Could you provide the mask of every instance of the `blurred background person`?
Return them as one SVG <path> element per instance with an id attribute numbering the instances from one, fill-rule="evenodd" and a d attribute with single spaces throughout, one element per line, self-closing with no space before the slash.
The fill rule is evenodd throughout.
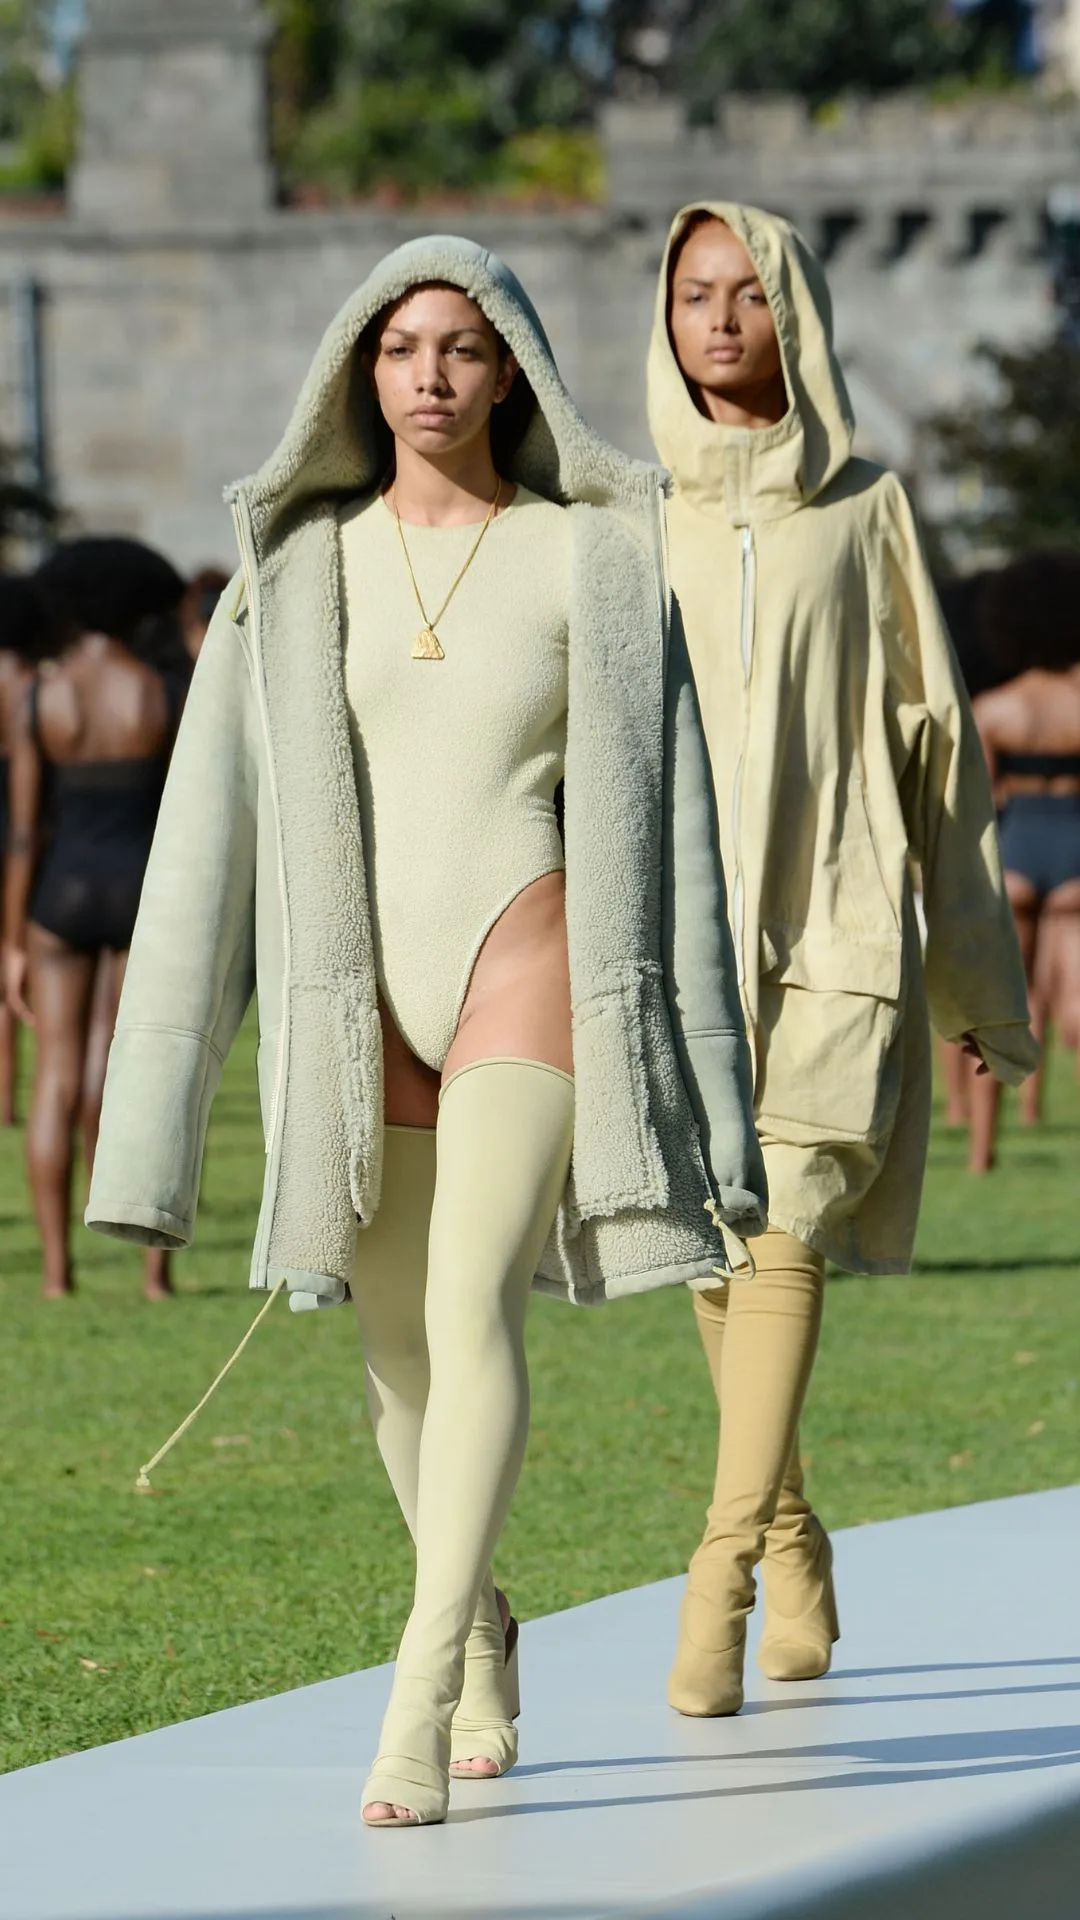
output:
<path id="1" fill-rule="evenodd" d="M 1005 567 L 988 583 L 985 602 L 987 646 L 1003 683 L 980 694 L 973 705 L 997 798 L 1005 880 L 1018 931 L 1034 1010 L 1041 1024 L 1052 1018 L 1064 1045 L 1075 1053 L 1080 1047 L 1080 554 L 1036 550 Z M 996 1081 L 982 1079 L 971 1082 L 971 1170 L 984 1173 L 994 1166 L 1001 1089 Z"/>
<path id="2" fill-rule="evenodd" d="M 9 822 L 8 788 L 10 753 L 17 715 L 48 642 L 49 622 L 45 602 L 34 583 L 22 576 L 0 576 L 0 868 L 6 853 Z M 0 1126 L 12 1126 L 16 1119 L 17 1046 L 18 1022 L 9 1005 L 0 979 Z"/>
<path id="3" fill-rule="evenodd" d="M 221 568 L 207 567 L 198 571 L 190 580 L 179 610 L 179 627 L 183 647 L 192 667 L 197 660 L 212 616 L 222 592 L 228 584 L 229 577 Z"/>
<path id="4" fill-rule="evenodd" d="M 186 585 L 165 558 L 134 540 L 80 539 L 60 545 L 34 576 L 57 631 L 57 657 L 40 668 L 21 702 L 11 744 L 9 847 L 4 886 L 5 976 L 9 1006 L 36 1031 L 36 1065 L 27 1146 L 28 1171 L 44 1259 L 43 1292 L 51 1298 L 71 1291 L 70 1214 L 75 1135 L 80 1122 L 87 1168 L 93 1163 L 106 1059 L 183 688 L 139 656 L 141 636 L 179 607 Z M 145 1258 L 145 1292 L 154 1299 L 171 1291 L 166 1254 L 148 1249 Z"/>
<path id="5" fill-rule="evenodd" d="M 987 609 L 1001 568 L 987 567 L 943 581 L 939 587 L 939 597 L 966 690 L 972 702 L 997 687 L 1010 672 L 997 656 L 988 628 Z M 969 1129 L 972 1116 L 972 1088 L 976 1078 L 975 1063 L 957 1043 L 939 1038 L 936 1043 L 943 1090 L 946 1127 Z M 1041 1055 L 1038 1067 L 1019 1088 L 1018 1104 L 1021 1121 L 1027 1126 L 1039 1123 L 1045 1058 Z M 1029 1000 L 1032 1030 L 1041 1048 L 1046 1028 L 1046 1009 L 1044 999 L 1034 980 L 1029 977 Z M 995 803 L 1000 813 L 1001 797 L 995 792 Z"/>

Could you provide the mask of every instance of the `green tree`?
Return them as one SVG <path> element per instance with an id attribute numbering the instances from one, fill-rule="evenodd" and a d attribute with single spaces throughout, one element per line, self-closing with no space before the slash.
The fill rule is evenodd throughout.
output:
<path id="1" fill-rule="evenodd" d="M 663 64 L 663 78 L 677 86 L 704 116 L 724 92 L 793 92 L 819 104 L 849 91 L 875 93 L 962 77 L 1011 74 L 1026 9 L 1022 0 L 990 0 L 960 13 L 943 0 L 650 0 L 612 0 L 606 13 L 619 59 L 632 65 Z"/>
<path id="2" fill-rule="evenodd" d="M 40 191 L 61 188 L 69 164 L 74 134 L 74 104 L 72 87 L 56 56 L 55 19 L 58 0 L 0 0 L 0 190 Z"/>
<path id="3" fill-rule="evenodd" d="M 960 546 L 1016 554 L 1033 547 L 1080 546 L 1080 349 L 1065 337 L 1021 353 L 981 346 L 978 356 L 993 376 L 995 393 L 954 413 L 939 415 L 928 424 L 928 441 L 941 470 L 956 480 L 959 504 L 946 530 Z"/>
<path id="4" fill-rule="evenodd" d="M 558 171 L 577 152 L 586 169 L 592 144 L 582 137 L 602 75 L 604 52 L 589 0 L 544 0 L 523 9 L 510 0 L 276 0 L 284 47 L 277 70 L 289 78 L 296 109 L 281 155 L 288 176 L 319 179 L 340 191 L 362 191 L 390 184 L 404 193 L 505 185 L 534 168 Z M 538 131 L 547 134 L 547 144 L 535 144 Z"/>

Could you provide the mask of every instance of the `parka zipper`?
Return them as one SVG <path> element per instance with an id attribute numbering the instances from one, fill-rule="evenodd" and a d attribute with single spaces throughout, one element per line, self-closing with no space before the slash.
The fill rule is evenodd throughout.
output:
<path id="1" fill-rule="evenodd" d="M 748 692 L 752 671 L 755 635 L 756 597 L 756 552 L 752 528 L 746 524 L 741 530 L 741 573 L 739 645 L 744 679 L 744 697 L 747 710 L 743 718 L 738 756 L 733 780 L 731 828 L 735 862 L 735 869 L 732 879 L 732 898 L 731 915 L 738 984 L 741 991 L 745 983 L 744 937 L 745 925 L 745 898 L 739 844 L 742 781 L 749 721 Z"/>
<path id="2" fill-rule="evenodd" d="M 282 1110 L 282 1093 L 286 1067 L 289 1023 L 287 1013 L 291 979 L 291 938 L 285 878 L 280 802 L 273 756 L 259 630 L 258 573 L 249 511 L 243 494 L 238 491 L 230 500 L 245 586 L 250 621 L 256 698 L 265 750 L 267 776 L 275 824 L 278 886 L 282 925 L 283 964 L 281 1022 L 267 1136 L 267 1157 L 276 1156 L 280 1143 L 278 1136 Z"/>

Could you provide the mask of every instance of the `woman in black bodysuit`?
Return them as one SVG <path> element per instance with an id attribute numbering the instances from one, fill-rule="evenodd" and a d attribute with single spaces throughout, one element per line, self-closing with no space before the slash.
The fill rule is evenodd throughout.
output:
<path id="1" fill-rule="evenodd" d="M 135 541 L 85 538 L 59 547 L 34 576 L 61 636 L 57 659 L 41 668 L 23 703 L 16 725 L 11 764 L 11 828 L 5 884 L 5 972 L 9 1003 L 37 1032 L 37 1063 L 28 1137 L 28 1168 L 44 1258 L 44 1293 L 51 1297 L 71 1291 L 70 1196 L 75 1130 L 81 1121 L 86 1164 L 93 1164 L 107 1049 L 90 1044 L 92 1034 L 112 1031 L 180 702 L 161 673 L 138 657 L 140 631 L 177 606 L 185 584 L 165 559 Z M 145 1291 L 153 1299 L 170 1291 L 166 1255 L 152 1249 L 146 1254 Z"/>
<path id="2" fill-rule="evenodd" d="M 10 750 L 18 710 L 25 698 L 37 664 L 47 649 L 49 622 L 43 599 L 32 582 L 21 576 L 0 576 L 0 871 L 6 856 L 9 823 L 8 794 Z M 16 1115 L 17 1040 L 18 1024 L 0 983 L 0 1126 L 14 1126 Z"/>
<path id="3" fill-rule="evenodd" d="M 1000 571 L 993 581 L 987 597 L 987 640 L 1004 682 L 974 700 L 974 712 L 998 798 L 1002 863 L 1025 962 L 1034 1010 L 1045 1008 L 1063 1044 L 1080 1057 L 1080 612 L 1080 557 L 1069 552 L 1031 552 Z M 970 1167 L 978 1173 L 994 1165 L 1000 1083 L 973 1082 Z"/>

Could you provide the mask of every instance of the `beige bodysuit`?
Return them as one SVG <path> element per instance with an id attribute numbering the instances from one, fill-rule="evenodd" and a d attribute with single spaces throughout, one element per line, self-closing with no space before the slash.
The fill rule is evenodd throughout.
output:
<path id="1" fill-rule="evenodd" d="M 565 865 L 553 798 L 563 772 L 566 734 L 570 532 L 566 511 L 521 487 L 494 521 L 436 630 L 446 657 L 440 661 L 412 659 L 412 640 L 422 625 L 392 512 L 381 494 L 347 506 L 340 515 L 346 696 L 350 713 L 379 988 L 409 1049 L 440 1070 L 453 1040 L 477 954 L 501 913 L 529 883 Z M 480 527 L 424 528 L 406 523 L 403 530 L 425 608 L 436 613 L 475 540 Z"/>

